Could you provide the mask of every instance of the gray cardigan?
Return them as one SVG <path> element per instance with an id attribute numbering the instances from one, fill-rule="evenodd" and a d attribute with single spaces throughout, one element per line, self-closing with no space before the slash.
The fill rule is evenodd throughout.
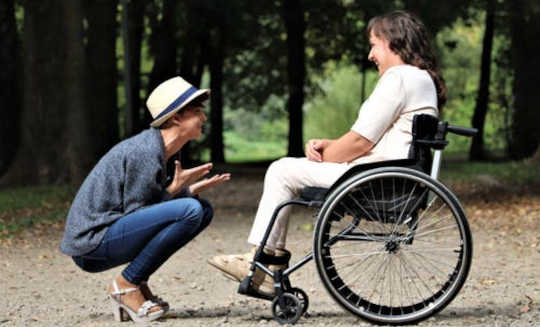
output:
<path id="1" fill-rule="evenodd" d="M 65 254 L 73 256 L 83 255 L 95 249 L 101 242 L 108 227 L 120 218 L 143 207 L 171 199 L 170 195 L 166 192 L 165 185 L 167 177 L 165 151 L 162 137 L 158 129 L 150 128 L 114 146 L 96 165 L 84 181 L 73 202 L 67 218 L 64 236 L 59 249 Z"/>

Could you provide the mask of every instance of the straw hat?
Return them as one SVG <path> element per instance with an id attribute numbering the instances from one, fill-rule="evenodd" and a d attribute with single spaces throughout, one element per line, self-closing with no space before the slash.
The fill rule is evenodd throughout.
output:
<path id="1" fill-rule="evenodd" d="M 202 95 L 208 96 L 210 92 L 209 88 L 200 90 L 193 86 L 182 78 L 178 76 L 167 80 L 162 83 L 154 89 L 148 98 L 146 104 L 154 120 L 149 124 L 153 127 L 158 127 L 177 112 L 195 99 Z"/>

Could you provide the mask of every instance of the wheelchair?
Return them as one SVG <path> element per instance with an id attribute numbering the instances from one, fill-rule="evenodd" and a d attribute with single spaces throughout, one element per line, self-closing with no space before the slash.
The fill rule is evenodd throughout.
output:
<path id="1" fill-rule="evenodd" d="M 297 198 L 281 203 L 275 210 L 262 242 L 254 256 L 248 276 L 240 284 L 238 293 L 271 301 L 273 317 L 281 324 L 294 324 L 308 309 L 309 299 L 304 291 L 291 285 L 289 276 L 314 258 L 321 281 L 332 298 L 347 311 L 373 323 L 395 325 L 413 323 L 426 319 L 445 308 L 456 296 L 466 280 L 471 264 L 473 246 L 471 234 L 465 213 L 456 197 L 438 178 L 443 150 L 448 143 L 445 135 L 452 133 L 464 136 L 475 136 L 476 129 L 454 126 L 429 115 L 422 114 L 413 116 L 412 133 L 413 137 L 408 159 L 385 161 L 355 166 L 338 179 L 329 189 L 314 187 L 306 187 Z M 284 263 L 264 253 L 263 249 L 280 210 L 289 204 L 318 208 L 313 239 L 313 251 L 291 266 L 275 271 L 270 270 L 267 265 Z M 271 295 L 257 292 L 251 283 L 256 268 L 273 277 L 275 293 Z"/>

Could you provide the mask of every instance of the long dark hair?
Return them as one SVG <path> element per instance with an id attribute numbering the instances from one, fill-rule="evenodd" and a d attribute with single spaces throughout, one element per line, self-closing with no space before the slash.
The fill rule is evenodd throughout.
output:
<path id="1" fill-rule="evenodd" d="M 372 18 L 369 22 L 367 28 L 368 38 L 372 32 L 376 37 L 386 39 L 389 43 L 389 48 L 394 52 L 400 56 L 404 63 L 415 66 L 428 72 L 435 84 L 437 92 L 438 104 L 440 110 L 445 103 L 447 91 L 444 80 L 440 72 L 437 61 L 431 46 L 431 38 L 426 28 L 419 18 L 409 12 L 403 11 L 396 11 Z"/>

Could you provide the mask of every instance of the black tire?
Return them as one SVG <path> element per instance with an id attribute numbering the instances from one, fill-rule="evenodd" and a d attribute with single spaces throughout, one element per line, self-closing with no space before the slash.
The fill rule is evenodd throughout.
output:
<path id="1" fill-rule="evenodd" d="M 283 293 L 280 297 L 275 297 L 272 303 L 272 311 L 274 318 L 278 323 L 283 324 L 293 324 L 297 322 L 300 318 L 302 314 L 302 305 L 297 297 L 290 293 Z"/>
<path id="2" fill-rule="evenodd" d="M 465 214 L 458 200 L 444 185 L 425 174 L 412 169 L 396 167 L 374 169 L 354 176 L 340 185 L 329 194 L 318 215 L 314 236 L 314 256 L 318 272 L 327 291 L 339 304 L 352 313 L 371 322 L 387 324 L 404 324 L 417 322 L 427 318 L 440 311 L 453 300 L 465 282 L 470 268 L 472 253 L 472 239 Z"/>
<path id="3" fill-rule="evenodd" d="M 299 301 L 301 305 L 302 309 L 302 314 L 306 314 L 308 307 L 309 309 L 309 299 L 307 295 L 302 289 L 298 288 L 291 288 L 288 292 L 294 295 Z"/>

